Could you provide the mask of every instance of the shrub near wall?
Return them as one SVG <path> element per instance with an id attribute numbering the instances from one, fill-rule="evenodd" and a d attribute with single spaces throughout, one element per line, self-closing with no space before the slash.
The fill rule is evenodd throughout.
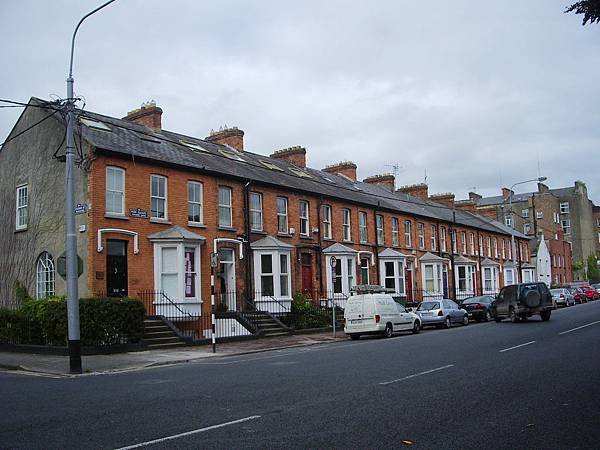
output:
<path id="1" fill-rule="evenodd" d="M 136 343 L 141 339 L 143 332 L 144 307 L 141 301 L 127 298 L 88 298 L 79 300 L 81 346 L 104 347 L 124 343 Z M 67 304 L 65 298 L 50 298 L 43 300 L 32 300 L 26 303 L 21 311 L 33 326 L 39 326 L 43 340 L 47 345 L 62 346 L 66 345 L 68 337 Z"/>

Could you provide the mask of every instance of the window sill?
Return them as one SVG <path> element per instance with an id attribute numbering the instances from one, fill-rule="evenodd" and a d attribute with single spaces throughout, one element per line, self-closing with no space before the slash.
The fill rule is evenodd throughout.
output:
<path id="1" fill-rule="evenodd" d="M 305 240 L 311 240 L 312 242 L 313 238 L 311 236 L 305 235 L 299 235 L 300 239 Z"/>
<path id="2" fill-rule="evenodd" d="M 129 217 L 125 216 L 126 215 L 117 214 L 105 213 L 104 217 L 109 219 L 128 220 L 129 220 Z"/>
<path id="3" fill-rule="evenodd" d="M 153 223 L 169 225 L 173 224 L 172 223 L 166 219 L 152 218 L 150 218 L 150 222 Z"/>
<path id="4" fill-rule="evenodd" d="M 291 234 L 287 233 L 277 233 L 277 236 L 287 238 L 292 238 L 293 236 Z"/>
<path id="5" fill-rule="evenodd" d="M 218 230 L 223 231 L 237 232 L 237 230 L 236 228 L 228 227 L 219 226 L 218 229 Z"/>
<path id="6" fill-rule="evenodd" d="M 18 233 L 27 231 L 28 229 L 28 227 L 26 226 L 24 227 L 16 228 L 14 231 L 14 233 Z"/>
<path id="7" fill-rule="evenodd" d="M 195 222 L 189 222 L 188 220 L 188 227 L 199 228 L 206 228 L 208 227 L 204 224 Z"/>
<path id="8" fill-rule="evenodd" d="M 265 231 L 261 230 L 251 230 L 251 234 L 266 235 L 268 234 Z"/>
<path id="9" fill-rule="evenodd" d="M 354 241 L 350 240 L 343 240 L 342 242 L 346 244 L 355 244 Z"/>
<path id="10" fill-rule="evenodd" d="M 323 241 L 335 242 L 336 241 L 332 238 L 323 238 Z"/>

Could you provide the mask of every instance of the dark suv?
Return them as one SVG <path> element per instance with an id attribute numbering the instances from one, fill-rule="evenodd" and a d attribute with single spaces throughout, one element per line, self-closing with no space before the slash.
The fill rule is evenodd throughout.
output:
<path id="1" fill-rule="evenodd" d="M 512 322 L 518 322 L 534 315 L 539 314 L 543 322 L 550 319 L 552 307 L 552 296 L 550 291 L 545 283 L 524 283 L 526 284 L 509 285 L 501 289 L 496 299 L 493 311 L 494 319 L 498 322 L 505 318 L 510 318 Z"/>

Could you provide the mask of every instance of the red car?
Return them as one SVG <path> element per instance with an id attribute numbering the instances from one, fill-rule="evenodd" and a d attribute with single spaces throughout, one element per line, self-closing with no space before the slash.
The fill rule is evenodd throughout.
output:
<path id="1" fill-rule="evenodd" d="M 581 288 L 577 287 L 572 287 L 574 288 L 570 288 L 572 294 L 573 294 L 574 298 L 577 303 L 583 303 L 588 301 L 587 297 L 585 293 Z"/>
<path id="2" fill-rule="evenodd" d="M 599 298 L 600 298 L 600 295 L 595 289 L 588 285 L 580 286 L 580 288 L 584 291 L 585 295 L 588 300 L 595 300 Z"/>

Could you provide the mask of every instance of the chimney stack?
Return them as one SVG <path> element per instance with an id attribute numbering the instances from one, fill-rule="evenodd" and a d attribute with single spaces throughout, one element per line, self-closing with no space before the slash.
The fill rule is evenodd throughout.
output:
<path id="1" fill-rule="evenodd" d="M 218 131 L 211 131 L 210 135 L 204 140 L 217 144 L 224 145 L 228 145 L 233 148 L 241 152 L 245 151 L 244 150 L 244 132 L 236 127 L 229 128 L 225 127 L 225 128 Z"/>
<path id="2" fill-rule="evenodd" d="M 431 201 L 439 203 L 451 208 L 455 206 L 454 205 L 455 195 L 451 193 L 442 193 L 438 194 L 434 194 L 429 197 Z"/>
<path id="3" fill-rule="evenodd" d="M 508 201 L 509 197 L 511 197 L 511 195 L 514 195 L 514 192 L 509 189 L 505 187 L 503 187 L 502 190 L 502 196 L 504 201 Z"/>
<path id="4" fill-rule="evenodd" d="M 382 187 L 391 192 L 393 192 L 395 188 L 395 179 L 394 175 L 390 174 L 381 174 L 379 175 L 375 175 L 368 177 L 363 180 L 364 183 L 374 184 Z"/>
<path id="5" fill-rule="evenodd" d="M 128 114 L 122 119 L 132 122 L 143 125 L 156 131 L 161 131 L 161 118 L 163 112 L 161 108 L 157 106 L 154 100 L 142 104 L 140 108 L 128 112 Z"/>
<path id="6" fill-rule="evenodd" d="M 351 161 L 345 161 L 327 166 L 322 170 L 328 173 L 340 175 L 345 177 L 355 182 L 357 178 L 356 175 L 356 171 L 357 167 L 355 163 Z"/>
<path id="7" fill-rule="evenodd" d="M 423 200 L 428 200 L 428 185 L 424 183 L 420 183 L 418 184 L 403 186 L 397 189 L 397 192 L 401 192 L 410 195 L 415 196 Z"/>
<path id="8" fill-rule="evenodd" d="M 299 146 L 291 147 L 275 151 L 269 156 L 272 158 L 289 162 L 301 168 L 306 168 L 306 148 Z"/>

